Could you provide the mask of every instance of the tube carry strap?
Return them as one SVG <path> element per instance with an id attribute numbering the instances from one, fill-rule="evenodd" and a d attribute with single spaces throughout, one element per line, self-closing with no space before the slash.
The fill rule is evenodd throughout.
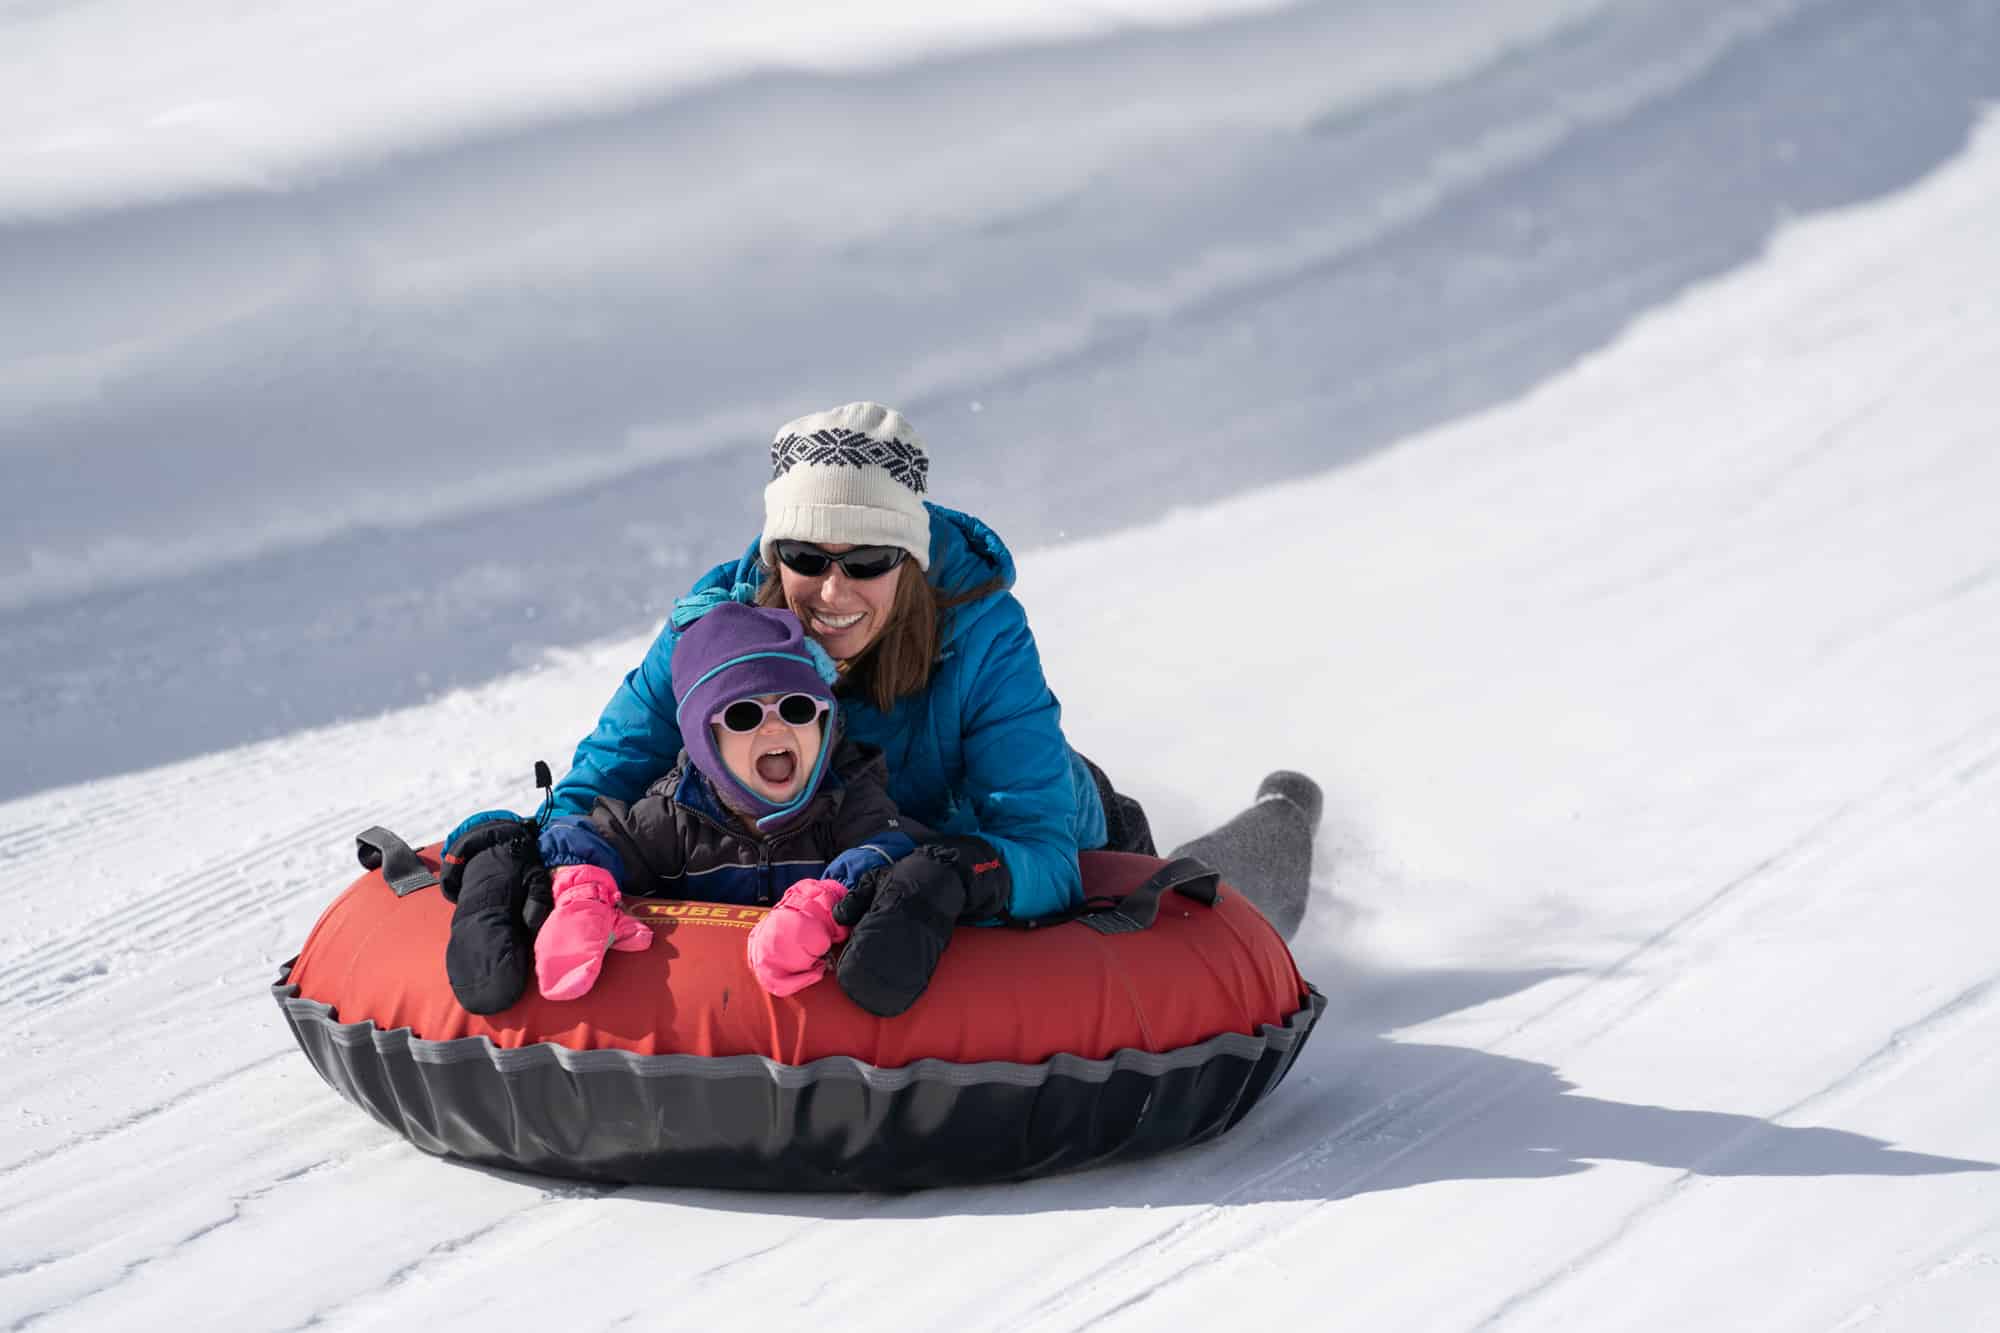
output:
<path id="1" fill-rule="evenodd" d="M 381 826 L 374 826 L 356 835 L 357 859 L 365 870 L 381 870 L 386 881 L 399 898 L 428 886 L 440 883 L 439 879 L 401 837 Z"/>
<path id="2" fill-rule="evenodd" d="M 1219 899 L 1219 873 L 1197 858 L 1180 857 L 1164 865 L 1135 890 L 1120 899 L 1093 899 L 1076 919 L 1102 934 L 1128 933 L 1148 928 L 1156 920 L 1162 895 L 1170 889 L 1199 903 L 1213 906 Z"/>

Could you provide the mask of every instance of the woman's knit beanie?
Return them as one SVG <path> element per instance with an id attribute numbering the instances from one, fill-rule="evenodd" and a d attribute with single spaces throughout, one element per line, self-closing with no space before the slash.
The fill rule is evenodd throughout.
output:
<path id="1" fill-rule="evenodd" d="M 823 649 L 806 639 L 797 616 L 786 610 L 721 601 L 682 631 L 674 645 L 670 666 L 678 722 L 690 760 L 731 805 L 756 815 L 759 829 L 779 828 L 813 798 L 825 773 L 836 735 L 837 707 L 830 681 L 833 668 Z M 805 693 L 829 703 L 819 755 L 809 778 L 795 799 L 780 806 L 761 796 L 732 774 L 717 748 L 710 720 L 730 703 L 755 694 Z"/>
<path id="2" fill-rule="evenodd" d="M 779 430 L 771 447 L 772 479 L 765 489 L 765 519 L 760 548 L 765 567 L 775 567 L 774 543 L 781 540 L 903 547 L 926 572 L 930 562 L 930 520 L 923 498 L 927 489 L 928 458 L 921 440 L 902 414 L 876 403 L 858 402 L 795 419 Z"/>

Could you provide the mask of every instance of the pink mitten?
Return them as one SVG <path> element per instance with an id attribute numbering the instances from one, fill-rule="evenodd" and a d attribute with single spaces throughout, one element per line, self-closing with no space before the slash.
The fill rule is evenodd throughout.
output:
<path id="1" fill-rule="evenodd" d="M 793 884 L 769 913 L 751 931 L 747 946 L 750 966 L 759 981 L 770 994 L 788 996 L 811 985 L 824 975 L 828 967 L 826 957 L 832 946 L 846 939 L 850 931 L 833 920 L 833 907 L 849 892 L 846 885 L 835 879 L 804 879 Z"/>
<path id="2" fill-rule="evenodd" d="M 610 872 L 590 864 L 557 867 L 552 877 L 553 908 L 535 938 L 536 973 L 541 996 L 551 1000 L 571 1000 L 588 993 L 599 976 L 607 949 L 642 952 L 653 940 L 651 928 L 619 911 L 622 897 Z"/>

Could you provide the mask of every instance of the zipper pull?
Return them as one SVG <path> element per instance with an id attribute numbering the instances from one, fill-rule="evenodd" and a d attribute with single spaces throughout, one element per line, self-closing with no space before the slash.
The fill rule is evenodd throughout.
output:
<path id="1" fill-rule="evenodd" d="M 534 822 L 538 830 L 546 828 L 552 815 L 553 797 L 553 779 L 551 770 L 545 761 L 538 759 L 534 766 L 535 786 L 545 792 Z"/>

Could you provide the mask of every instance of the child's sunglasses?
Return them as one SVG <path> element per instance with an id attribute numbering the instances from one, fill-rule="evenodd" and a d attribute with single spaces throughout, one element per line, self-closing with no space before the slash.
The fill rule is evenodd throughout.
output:
<path id="1" fill-rule="evenodd" d="M 770 714 L 775 712 L 780 721 L 790 726 L 801 727 L 815 722 L 829 707 L 827 701 L 802 693 L 789 693 L 772 704 L 753 698 L 738 699 L 711 717 L 710 722 L 719 724 L 729 731 L 741 734 L 753 733 L 761 728 Z"/>
<path id="2" fill-rule="evenodd" d="M 819 577 L 833 564 L 837 563 L 848 578 L 856 580 L 871 580 L 885 575 L 901 564 L 908 554 L 904 548 L 896 546 L 857 546 L 846 552 L 835 554 L 805 542 L 782 540 L 774 543 L 778 559 L 787 567 L 807 578 Z"/>

